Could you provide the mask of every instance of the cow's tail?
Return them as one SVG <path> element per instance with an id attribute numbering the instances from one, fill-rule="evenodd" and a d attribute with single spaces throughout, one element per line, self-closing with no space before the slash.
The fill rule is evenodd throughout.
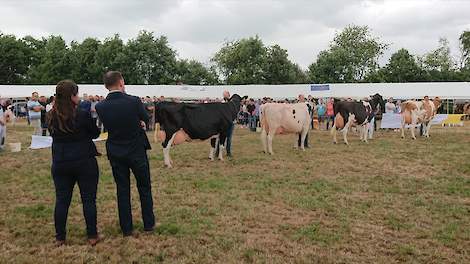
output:
<path id="1" fill-rule="evenodd" d="M 158 134 L 160 130 L 160 123 L 155 123 L 155 127 L 154 138 L 154 142 L 157 143 L 158 143 Z"/>

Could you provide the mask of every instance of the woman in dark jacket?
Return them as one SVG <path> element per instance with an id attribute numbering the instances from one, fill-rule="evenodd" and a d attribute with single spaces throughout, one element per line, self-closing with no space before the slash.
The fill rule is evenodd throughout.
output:
<path id="1" fill-rule="evenodd" d="M 55 186 L 56 198 L 54 217 L 56 233 L 56 242 L 58 246 L 64 245 L 66 237 L 66 224 L 68 212 L 72 197 L 73 189 L 76 183 L 78 183 L 86 225 L 86 229 L 89 243 L 93 246 L 98 242 L 97 223 L 96 196 L 99 172 L 96 159 L 97 151 L 92 139 L 97 138 L 100 133 L 92 119 L 90 114 L 81 110 L 77 107 L 79 103 L 78 87 L 73 81 L 67 80 L 63 80 L 58 83 L 56 89 L 56 99 L 54 105 L 47 118 L 49 132 L 53 139 L 52 148 L 52 164 L 51 171 Z"/>

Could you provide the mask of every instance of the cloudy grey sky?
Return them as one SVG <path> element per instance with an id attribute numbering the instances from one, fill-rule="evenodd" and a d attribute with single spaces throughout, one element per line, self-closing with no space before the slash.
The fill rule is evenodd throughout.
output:
<path id="1" fill-rule="evenodd" d="M 266 0 L 167 0 L 160 1 L 146 0 L 133 1 L 111 0 L 0 0 L 0 30 L 4 33 L 12 33 L 18 36 L 31 35 L 36 37 L 58 34 L 64 36 L 67 41 L 78 40 L 91 36 L 102 39 L 118 32 L 124 40 L 136 36 L 139 30 L 144 29 L 167 36 L 172 47 L 176 49 L 180 58 L 193 58 L 206 63 L 225 41 L 257 35 L 261 37 L 266 44 L 279 44 L 288 51 L 291 59 L 305 68 L 314 60 L 319 52 L 327 47 L 335 33 L 349 24 L 368 25 L 372 28 L 374 34 L 392 45 L 382 61 L 386 60 L 392 52 L 402 47 L 409 49 L 413 54 L 420 54 L 436 48 L 440 36 L 448 38 L 452 48 L 453 56 L 458 57 L 458 36 L 465 30 L 470 30 L 470 0 L 331 0 L 327 1 L 289 0 L 270 1 Z"/>

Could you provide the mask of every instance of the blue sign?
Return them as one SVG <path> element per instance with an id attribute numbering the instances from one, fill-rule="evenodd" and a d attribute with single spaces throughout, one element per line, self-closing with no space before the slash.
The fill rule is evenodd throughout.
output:
<path id="1" fill-rule="evenodd" d="M 311 85 L 311 91 L 329 91 L 330 89 L 329 85 L 327 84 L 325 85 Z"/>

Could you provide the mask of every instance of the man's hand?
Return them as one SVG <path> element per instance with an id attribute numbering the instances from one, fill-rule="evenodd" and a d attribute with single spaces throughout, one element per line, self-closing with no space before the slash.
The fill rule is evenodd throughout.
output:
<path id="1" fill-rule="evenodd" d="M 140 121 L 140 125 L 142 129 L 146 130 L 146 125 L 144 121 Z"/>
<path id="2" fill-rule="evenodd" d="M 5 125 L 5 121 L 4 123 L 1 119 L 0 121 L 0 125 L 3 126 Z"/>

